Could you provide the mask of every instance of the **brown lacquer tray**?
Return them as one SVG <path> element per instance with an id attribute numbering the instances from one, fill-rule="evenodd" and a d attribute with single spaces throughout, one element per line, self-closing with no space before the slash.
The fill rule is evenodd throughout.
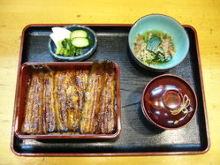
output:
<path id="1" fill-rule="evenodd" d="M 91 25 L 88 26 L 96 32 L 98 41 L 97 51 L 86 61 L 106 60 L 107 59 L 116 62 L 120 67 L 120 80 L 121 102 L 121 132 L 119 137 L 114 139 L 25 139 L 21 139 L 15 135 L 16 104 L 17 100 L 15 99 L 15 104 L 13 126 L 12 130 L 11 149 L 16 155 L 23 156 L 113 156 L 144 155 L 160 155 L 183 154 L 199 154 L 207 152 L 210 146 L 204 93 L 201 66 L 196 30 L 190 26 L 184 26 L 188 34 L 190 41 L 190 47 L 188 55 L 181 64 L 170 70 L 165 73 L 176 75 L 186 80 L 194 88 L 198 101 L 198 109 L 194 117 L 189 124 L 182 128 L 174 130 L 160 130 L 147 122 L 141 110 L 141 96 L 146 84 L 155 77 L 164 73 L 155 73 L 141 69 L 132 59 L 129 51 L 128 42 L 128 35 L 131 25 Z M 17 86 L 16 93 L 16 99 L 18 93 L 18 85 L 20 74 L 21 64 L 28 62 L 58 62 L 49 54 L 48 45 L 49 35 L 53 26 L 66 26 L 62 25 L 29 25 L 23 31 L 21 41 L 21 46 L 19 60 Z"/>

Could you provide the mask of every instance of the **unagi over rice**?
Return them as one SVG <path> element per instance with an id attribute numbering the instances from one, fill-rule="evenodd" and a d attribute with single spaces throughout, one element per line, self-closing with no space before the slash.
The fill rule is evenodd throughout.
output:
<path id="1" fill-rule="evenodd" d="M 103 62 L 94 62 L 90 68 L 84 69 L 51 70 L 51 68 L 40 70 L 42 69 L 36 69 L 31 73 L 26 100 L 25 113 L 22 128 L 22 133 L 30 135 L 53 134 L 67 133 L 74 134 L 110 134 L 115 132 L 117 125 L 117 113 L 115 107 L 116 101 L 116 79 L 115 68 L 111 61 L 105 61 Z"/>

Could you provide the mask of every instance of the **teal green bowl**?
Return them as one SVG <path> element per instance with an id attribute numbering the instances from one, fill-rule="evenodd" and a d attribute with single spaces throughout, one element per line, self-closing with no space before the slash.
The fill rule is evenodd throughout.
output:
<path id="1" fill-rule="evenodd" d="M 189 48 L 189 39 L 187 34 L 185 30 L 181 25 L 181 24 L 174 19 L 168 16 L 157 14 L 151 14 L 153 15 L 148 15 L 141 18 L 134 24 L 130 30 L 128 38 L 129 45 L 133 59 L 142 67 L 149 70 L 160 71 L 165 71 L 174 67 L 179 64 L 184 60 L 187 55 Z M 162 31 L 160 32 L 167 33 L 172 36 L 176 51 L 171 60 L 165 63 L 159 64 L 150 64 L 150 65 L 142 63 L 135 55 L 134 48 L 134 41 L 138 34 L 142 34 L 146 32 L 151 30 Z"/>

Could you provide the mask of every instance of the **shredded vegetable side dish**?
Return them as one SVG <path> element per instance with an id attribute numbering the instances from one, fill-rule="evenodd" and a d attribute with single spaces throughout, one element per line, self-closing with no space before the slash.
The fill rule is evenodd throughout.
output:
<path id="1" fill-rule="evenodd" d="M 175 53 L 175 47 L 172 36 L 169 35 L 169 34 L 158 31 L 149 31 L 142 34 L 140 34 L 135 38 L 134 47 L 135 56 L 143 63 L 147 65 L 154 64 L 158 64 L 165 63 L 171 60 L 173 56 Z"/>

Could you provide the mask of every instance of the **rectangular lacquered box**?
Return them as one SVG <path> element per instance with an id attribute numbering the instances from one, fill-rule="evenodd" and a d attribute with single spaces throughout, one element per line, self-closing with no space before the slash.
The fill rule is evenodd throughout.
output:
<path id="1" fill-rule="evenodd" d="M 121 131 L 121 107 L 120 86 L 120 70 L 119 66 L 115 63 L 113 62 L 114 67 L 115 71 L 116 91 L 115 92 L 116 96 L 115 103 L 116 119 L 115 117 L 116 123 L 116 130 L 111 134 L 72 134 L 68 133 L 58 134 L 59 133 L 53 134 L 35 134 L 33 135 L 23 134 L 21 130 L 25 115 L 25 109 L 27 93 L 28 85 L 28 81 L 30 78 L 31 73 L 34 68 L 47 67 L 51 68 L 53 70 L 67 70 L 90 69 L 93 63 L 94 62 L 67 62 L 39 63 L 35 63 L 27 62 L 29 63 L 25 63 L 21 66 L 20 73 L 20 77 L 19 77 L 17 86 L 18 92 L 16 96 L 15 109 L 16 115 L 14 128 L 16 136 L 21 139 L 113 139 L 117 137 L 118 137 Z"/>

